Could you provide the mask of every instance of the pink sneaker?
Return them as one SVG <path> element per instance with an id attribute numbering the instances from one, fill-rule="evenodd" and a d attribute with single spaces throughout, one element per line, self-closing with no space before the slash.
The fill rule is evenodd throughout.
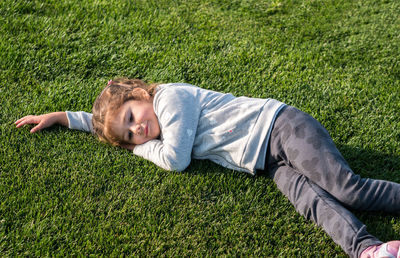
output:
<path id="1" fill-rule="evenodd" d="M 399 249 L 400 245 L 400 241 L 389 241 L 391 242 L 384 243 L 380 245 L 377 245 L 371 246 L 366 249 L 361 253 L 360 258 L 400 258 L 400 251 Z"/>

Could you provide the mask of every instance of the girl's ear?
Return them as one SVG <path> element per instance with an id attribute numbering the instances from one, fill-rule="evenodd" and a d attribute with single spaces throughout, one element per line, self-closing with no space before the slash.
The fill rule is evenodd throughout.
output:
<path id="1" fill-rule="evenodd" d="M 139 97 L 142 101 L 143 100 L 149 101 L 151 98 L 150 94 L 145 90 L 141 88 L 136 88 L 132 90 L 135 96 Z"/>

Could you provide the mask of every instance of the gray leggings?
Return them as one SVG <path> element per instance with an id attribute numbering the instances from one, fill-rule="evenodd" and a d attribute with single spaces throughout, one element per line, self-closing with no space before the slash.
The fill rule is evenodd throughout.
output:
<path id="1" fill-rule="evenodd" d="M 400 184 L 381 180 L 365 179 L 355 174 L 337 149 L 325 128 L 317 121 L 309 115 L 291 106 L 287 106 L 277 117 L 271 133 L 271 138 L 268 148 L 266 163 L 266 169 L 272 177 L 277 186 L 294 205 L 297 211 L 308 219 L 312 220 L 323 228 L 332 238 L 335 243 L 339 244 L 350 257 L 358 257 L 368 246 L 383 243 L 366 231 L 366 226 L 359 221 L 346 207 L 364 211 L 383 211 L 400 214 Z"/>

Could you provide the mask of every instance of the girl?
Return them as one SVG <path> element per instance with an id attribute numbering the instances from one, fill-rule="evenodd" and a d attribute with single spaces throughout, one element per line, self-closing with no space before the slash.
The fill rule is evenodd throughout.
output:
<path id="1" fill-rule="evenodd" d="M 70 128 L 91 132 L 97 135 L 100 140 L 132 150 L 134 154 L 141 156 L 168 170 L 182 171 L 189 165 L 191 158 L 200 159 L 209 159 L 225 167 L 253 174 L 258 170 L 266 170 L 280 189 L 289 199 L 302 215 L 322 226 L 327 233 L 352 257 L 400 257 L 400 240 L 383 243 L 366 231 L 366 227 L 346 208 L 369 211 L 378 210 L 400 214 L 400 184 L 386 181 L 361 178 L 352 171 L 334 144 L 327 131 L 315 119 L 299 110 L 273 99 L 260 99 L 240 97 L 202 89 L 189 84 L 178 83 L 172 84 L 156 84 L 148 85 L 139 80 L 117 79 L 109 82 L 107 86 L 96 99 L 93 108 L 93 115 L 85 112 L 58 112 L 35 116 L 27 116 L 16 121 L 16 126 L 20 127 L 26 124 L 38 124 L 31 129 L 32 133 L 58 123 Z"/>

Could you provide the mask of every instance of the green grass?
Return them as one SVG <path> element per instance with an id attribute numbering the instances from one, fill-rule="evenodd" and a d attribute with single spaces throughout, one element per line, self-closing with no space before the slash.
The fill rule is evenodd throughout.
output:
<path id="1" fill-rule="evenodd" d="M 400 2 L 393 0 L 306 1 L 292 0 L 141 1 L 71 0 L 24 1 L 4 0 L 0 2 L 0 124 L 0 252 L 2 256 L 105 255 L 228 256 L 345 257 L 345 253 L 318 227 L 302 218 L 276 188 L 272 180 L 264 176 L 253 177 L 225 169 L 206 161 L 193 161 L 184 173 L 167 172 L 124 150 L 100 143 L 91 135 L 58 127 L 31 135 L 27 129 L 16 129 L 12 122 L 25 115 L 64 110 L 90 110 L 95 97 L 110 79 L 117 76 L 138 77 L 150 82 L 187 82 L 209 89 L 254 97 L 272 97 L 297 107 L 311 114 L 325 126 L 354 170 L 364 176 L 400 182 Z M 400 219 L 389 214 L 357 212 L 357 216 L 367 224 L 369 231 L 384 241 L 400 238 Z"/>

